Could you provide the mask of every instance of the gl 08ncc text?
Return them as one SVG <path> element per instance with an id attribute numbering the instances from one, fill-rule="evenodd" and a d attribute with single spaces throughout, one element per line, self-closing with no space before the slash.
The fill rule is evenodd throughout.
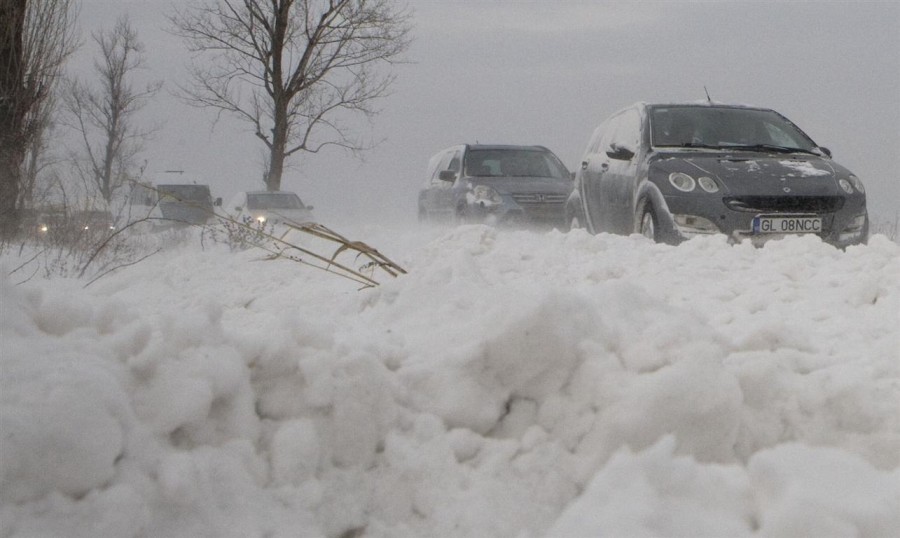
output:
<path id="1" fill-rule="evenodd" d="M 817 217 L 756 217 L 753 221 L 753 233 L 774 233 L 778 234 L 789 233 L 820 233 L 822 230 L 822 219 Z"/>

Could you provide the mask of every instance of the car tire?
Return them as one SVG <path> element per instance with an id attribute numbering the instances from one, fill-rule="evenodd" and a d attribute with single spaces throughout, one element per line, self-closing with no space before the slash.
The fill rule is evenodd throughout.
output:
<path id="1" fill-rule="evenodd" d="M 659 242 L 659 234 L 658 219 L 652 206 L 649 202 L 644 204 L 640 213 L 640 218 L 638 222 L 638 233 L 656 242 Z"/>
<path id="2" fill-rule="evenodd" d="M 570 216 L 568 224 L 568 230 L 570 231 L 578 229 L 583 229 L 584 227 L 583 223 L 582 223 L 577 214 L 575 214 Z"/>
<path id="3" fill-rule="evenodd" d="M 467 213 L 467 209 L 465 205 L 459 205 L 453 213 L 451 222 L 454 226 L 458 226 L 468 224 L 471 220 Z"/>

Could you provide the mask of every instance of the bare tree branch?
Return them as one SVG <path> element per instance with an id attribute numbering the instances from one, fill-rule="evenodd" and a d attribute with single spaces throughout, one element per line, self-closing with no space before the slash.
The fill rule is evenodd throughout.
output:
<path id="1" fill-rule="evenodd" d="M 84 163 L 82 172 L 104 200 L 108 203 L 117 189 L 133 175 L 138 154 L 142 151 L 144 143 L 158 127 L 140 128 L 135 125 L 135 116 L 161 88 L 162 82 L 152 82 L 139 89 L 134 87 L 131 82 L 134 72 L 144 67 L 144 49 L 126 16 L 118 20 L 112 30 L 92 33 L 92 37 L 100 53 L 94 63 L 95 83 L 73 81 L 65 98 L 69 126 L 79 134 L 82 142 L 81 159 Z"/>
<path id="2" fill-rule="evenodd" d="M 303 151 L 314 153 L 327 146 L 340 146 L 356 152 L 366 148 L 341 120 L 358 114 L 370 119 L 377 113 L 372 103 L 386 96 L 395 77 L 388 69 L 400 60 L 409 45 L 409 11 L 392 0 L 192 0 L 187 6 L 176 10 L 170 19 L 174 33 L 183 38 L 196 56 L 191 68 L 192 84 L 182 88 L 182 97 L 191 105 L 225 112 L 251 124 L 254 134 L 269 148 L 265 182 L 268 190 L 279 190 L 286 159 L 295 153 Z"/>
<path id="3" fill-rule="evenodd" d="M 22 173 L 22 166 L 33 140 L 46 124 L 46 110 L 40 108 L 48 99 L 57 83 L 62 66 L 78 45 L 73 23 L 77 12 L 73 0 L 45 0 L 28 2 L 24 0 L 0 0 L 0 237 L 9 238 L 16 233 L 20 222 L 22 205 L 26 199 L 28 175 Z"/>

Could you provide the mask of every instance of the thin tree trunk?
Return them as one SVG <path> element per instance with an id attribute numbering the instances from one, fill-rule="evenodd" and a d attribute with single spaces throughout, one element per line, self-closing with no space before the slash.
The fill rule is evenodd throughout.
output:
<path id="1" fill-rule="evenodd" d="M 266 180 L 267 191 L 277 191 L 281 190 L 281 185 L 284 168 L 285 158 L 285 150 L 287 135 L 287 123 L 282 114 L 277 114 L 276 124 L 273 130 L 273 142 L 270 153 L 270 159 L 268 176 Z"/>
<path id="2" fill-rule="evenodd" d="M 0 238 L 8 239 L 14 236 L 18 228 L 20 218 L 18 206 L 21 168 L 25 153 L 24 118 L 27 103 L 22 103 L 23 87 L 23 36 L 26 4 L 26 0 L 0 0 Z"/>

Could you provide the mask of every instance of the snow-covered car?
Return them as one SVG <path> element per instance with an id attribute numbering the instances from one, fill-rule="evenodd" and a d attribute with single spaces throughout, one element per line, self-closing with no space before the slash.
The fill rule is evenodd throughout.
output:
<path id="1" fill-rule="evenodd" d="M 156 187 L 158 194 L 158 204 L 162 219 L 175 223 L 196 225 L 205 224 L 214 215 L 214 206 L 221 205 L 221 199 L 213 200 L 211 194 L 209 186 L 204 184 L 161 184 Z"/>
<path id="2" fill-rule="evenodd" d="M 227 207 L 228 211 L 234 219 L 246 224 L 259 225 L 271 225 L 283 223 L 288 223 L 299 226 L 314 220 L 313 207 L 305 205 L 296 193 L 288 191 L 250 191 L 237 193 Z"/>
<path id="3" fill-rule="evenodd" d="M 418 202 L 419 221 L 475 222 L 491 224 L 564 225 L 564 206 L 573 184 L 568 170 L 553 152 L 541 146 L 485 145 L 459 145 L 442 150 L 430 159 L 426 180 L 419 193 Z"/>
<path id="4" fill-rule="evenodd" d="M 68 212 L 64 210 L 44 211 L 37 214 L 29 225 L 33 227 L 33 232 L 38 239 L 55 243 L 92 242 L 104 238 L 115 231 L 115 220 L 108 210 L 73 210 Z"/>
<path id="5" fill-rule="evenodd" d="M 864 185 L 856 175 L 833 160 L 829 150 L 820 146 L 792 122 L 772 109 L 708 103 L 678 104 L 654 104 L 638 103 L 611 116 L 594 131 L 586 148 L 566 210 L 570 227 L 585 227 L 592 233 L 642 234 L 659 242 L 675 244 L 698 235 L 723 233 L 736 242 L 747 239 L 757 244 L 791 234 L 813 234 L 838 247 L 867 242 L 869 224 Z"/>

